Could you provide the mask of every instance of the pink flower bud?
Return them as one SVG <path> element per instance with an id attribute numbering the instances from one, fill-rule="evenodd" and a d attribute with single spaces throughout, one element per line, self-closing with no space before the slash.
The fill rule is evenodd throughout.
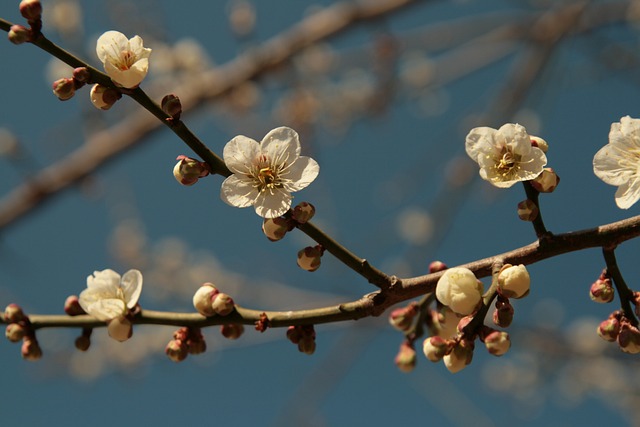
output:
<path id="1" fill-rule="evenodd" d="M 292 213 L 292 217 L 298 224 L 303 224 L 312 219 L 315 214 L 315 207 L 311 204 L 307 202 L 301 202 L 293 208 Z"/>
<path id="2" fill-rule="evenodd" d="M 165 352 L 169 359 L 175 362 L 181 362 L 187 357 L 188 353 L 188 347 L 183 341 L 179 340 L 172 340 L 166 345 Z"/>
<path id="3" fill-rule="evenodd" d="M 283 217 L 277 217 L 275 218 L 265 218 L 263 221 L 262 228 L 263 232 L 270 241 L 276 241 L 281 240 L 285 236 L 287 232 L 291 231 L 294 227 L 293 222 Z"/>
<path id="4" fill-rule="evenodd" d="M 448 370 L 452 373 L 457 373 L 471 363 L 473 355 L 474 345 L 473 341 L 467 340 L 461 340 L 454 345 L 450 353 L 444 356 L 443 360 Z"/>
<path id="5" fill-rule="evenodd" d="M 234 340 L 239 338 L 244 332 L 244 326 L 241 324 L 225 324 L 220 327 L 221 334 L 226 338 Z"/>
<path id="6" fill-rule="evenodd" d="M 507 332 L 494 330 L 490 333 L 484 337 L 484 342 L 486 347 L 490 354 L 497 356 L 501 356 L 505 354 L 510 348 L 511 344 L 509 335 Z"/>
<path id="7" fill-rule="evenodd" d="M 544 168 L 542 172 L 534 179 L 530 181 L 532 187 L 541 193 L 550 193 L 554 191 L 560 181 L 559 177 L 552 168 Z"/>
<path id="8" fill-rule="evenodd" d="M 397 329 L 401 331 L 408 331 L 413 325 L 415 317 L 418 313 L 418 307 L 417 303 L 413 302 L 408 305 L 408 306 L 396 309 L 392 311 L 389 317 L 389 321 L 392 326 Z"/>
<path id="9" fill-rule="evenodd" d="M 321 262 L 321 258 L 324 252 L 324 248 L 320 245 L 317 245 L 313 247 L 309 246 L 299 251 L 297 261 L 298 266 L 303 269 L 310 272 L 316 271 L 320 266 Z"/>
<path id="10" fill-rule="evenodd" d="M 446 264 L 441 261 L 434 261 L 430 263 L 429 268 L 429 273 L 433 273 L 445 270 L 448 268 Z"/>
<path id="11" fill-rule="evenodd" d="M 79 303 L 79 298 L 75 295 L 70 295 L 66 300 L 64 306 L 64 310 L 67 315 L 72 316 L 82 315 L 87 313 L 82 308 Z"/>
<path id="12" fill-rule="evenodd" d="M 103 110 L 109 110 L 122 96 L 120 92 L 116 89 L 100 85 L 101 84 L 95 84 L 92 88 L 90 92 L 90 99 L 93 105 L 97 108 Z"/>
<path id="13" fill-rule="evenodd" d="M 122 343 L 132 337 L 132 323 L 127 317 L 123 316 L 119 316 L 107 322 L 107 330 L 110 337 Z"/>
<path id="14" fill-rule="evenodd" d="M 211 307 L 215 314 L 217 314 L 221 316 L 225 316 L 231 313 L 235 308 L 233 299 L 229 295 L 225 293 L 219 292 L 212 297 Z"/>
<path id="15" fill-rule="evenodd" d="M 607 278 L 597 280 L 591 285 L 590 290 L 590 297 L 594 302 L 603 303 L 609 303 L 614 300 L 615 294 L 614 290 L 610 277 L 605 277 Z"/>
<path id="16" fill-rule="evenodd" d="M 31 39 L 32 34 L 31 30 L 21 25 L 12 25 L 8 33 L 8 38 L 11 43 L 18 45 L 27 42 Z"/>
<path id="17" fill-rule="evenodd" d="M 7 325 L 5 334 L 7 339 L 11 342 L 17 342 L 23 339 L 26 335 L 29 329 L 22 324 L 18 323 L 11 323 Z"/>
<path id="18" fill-rule="evenodd" d="M 523 298 L 529 294 L 530 286 L 530 276 L 525 266 L 521 264 L 516 266 L 505 264 L 498 275 L 498 292 L 503 296 L 507 298 Z"/>
<path id="19" fill-rule="evenodd" d="M 538 217 L 539 213 L 539 209 L 533 201 L 526 199 L 518 204 L 518 208 L 517 212 L 520 219 L 524 221 L 534 221 Z"/>
<path id="20" fill-rule="evenodd" d="M 514 310 L 508 299 L 499 297 L 495 304 L 496 309 L 493 314 L 493 321 L 496 326 L 504 328 L 508 327 L 512 322 L 514 314 Z"/>
<path id="21" fill-rule="evenodd" d="M 91 75 L 87 67 L 78 67 L 74 69 L 73 73 L 73 77 L 76 81 L 82 83 L 86 83 L 90 81 Z"/>
<path id="22" fill-rule="evenodd" d="M 4 315 L 3 317 L 5 322 L 10 323 L 15 323 L 23 321 L 27 319 L 27 318 L 20 306 L 14 303 L 10 303 L 5 309 Z"/>
<path id="23" fill-rule="evenodd" d="M 539 137 L 534 136 L 530 136 L 531 140 L 531 145 L 540 148 L 545 154 L 548 150 L 548 143 L 543 139 Z"/>
<path id="24" fill-rule="evenodd" d="M 183 185 L 188 186 L 194 185 L 199 179 L 210 174 L 210 169 L 207 163 L 182 155 L 177 157 L 178 163 L 174 166 L 173 173 L 177 181 Z"/>
<path id="25" fill-rule="evenodd" d="M 426 357 L 432 362 L 437 362 L 441 360 L 450 350 L 452 346 L 451 341 L 446 340 L 439 336 L 433 336 L 424 340 L 423 347 L 423 351 Z"/>
<path id="26" fill-rule="evenodd" d="M 163 111 L 173 119 L 178 120 L 182 112 L 182 107 L 180 99 L 176 95 L 172 94 L 169 94 L 162 98 L 161 107 Z"/>
<path id="27" fill-rule="evenodd" d="M 459 321 L 456 328 L 458 334 L 462 334 L 464 330 L 467 326 L 473 319 L 473 315 L 469 315 L 462 317 Z"/>
<path id="28" fill-rule="evenodd" d="M 193 304 L 195 309 L 202 315 L 206 317 L 210 317 L 216 314 L 211 305 L 212 299 L 219 291 L 217 289 L 213 284 L 209 283 L 205 283 L 198 289 L 194 295 L 193 300 Z"/>
<path id="29" fill-rule="evenodd" d="M 39 0 L 22 0 L 19 6 L 19 10 L 22 16 L 29 21 L 35 21 L 41 19 L 42 11 L 42 6 Z"/>
<path id="30" fill-rule="evenodd" d="M 42 351 L 35 337 L 30 337 L 28 336 L 24 338 L 21 350 L 22 357 L 26 360 L 33 361 L 40 359 L 42 356 Z"/>
<path id="31" fill-rule="evenodd" d="M 203 336 L 201 332 L 200 328 L 188 328 L 188 337 L 186 343 L 188 350 L 189 354 L 197 355 L 205 352 L 207 347 Z"/>
<path id="32" fill-rule="evenodd" d="M 612 316 L 607 319 L 601 322 L 597 330 L 598 335 L 605 340 L 611 342 L 616 341 L 620 332 L 620 321 L 616 317 Z"/>
<path id="33" fill-rule="evenodd" d="M 54 94 L 59 100 L 64 101 L 70 99 L 74 96 L 76 87 L 73 78 L 63 78 L 55 81 L 52 86 L 53 92 Z"/>
<path id="34" fill-rule="evenodd" d="M 640 331 L 636 327 L 632 325 L 627 322 L 622 322 L 621 329 L 617 339 L 618 344 L 622 351 L 628 353 L 632 354 L 636 354 L 640 353 Z"/>
<path id="35" fill-rule="evenodd" d="M 406 341 L 401 344 L 398 352 L 396 356 L 394 361 L 396 365 L 401 371 L 406 373 L 410 372 L 415 368 L 417 360 L 416 352 L 411 343 Z"/>
<path id="36" fill-rule="evenodd" d="M 291 326 L 287 329 L 286 336 L 292 343 L 297 344 L 299 351 L 310 355 L 314 353 L 316 346 L 315 341 L 316 333 L 313 325 L 297 325 L 295 326 Z"/>

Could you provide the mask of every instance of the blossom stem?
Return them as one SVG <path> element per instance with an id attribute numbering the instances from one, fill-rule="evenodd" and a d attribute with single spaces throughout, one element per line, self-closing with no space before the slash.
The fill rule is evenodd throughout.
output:
<path id="1" fill-rule="evenodd" d="M 617 264 L 615 253 L 615 246 L 610 247 L 606 246 L 602 249 L 608 272 L 612 279 L 618 295 L 622 309 L 626 318 L 630 321 L 633 326 L 638 326 L 638 321 L 631 306 L 630 302 L 633 298 L 633 292 L 627 285 L 624 279 Z"/>
<path id="2" fill-rule="evenodd" d="M 522 183 L 524 187 L 527 198 L 532 201 L 538 209 L 538 214 L 532 222 L 536 235 L 540 239 L 547 237 L 551 234 L 546 228 L 544 224 L 542 216 L 542 212 L 540 208 L 539 199 L 539 192 L 527 181 L 523 181 Z"/>

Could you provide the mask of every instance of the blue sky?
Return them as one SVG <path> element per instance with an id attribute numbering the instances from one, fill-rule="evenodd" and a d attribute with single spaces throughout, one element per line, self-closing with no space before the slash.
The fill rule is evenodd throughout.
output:
<path id="1" fill-rule="evenodd" d="M 202 423 L 332 426 L 421 422 L 442 425 L 505 425 L 632 424 L 622 403 L 638 397 L 633 385 L 639 361 L 608 346 L 603 350 L 583 333 L 615 309 L 590 302 L 587 290 L 605 265 L 598 249 L 565 255 L 529 267 L 533 280 L 531 296 L 516 302 L 511 351 L 497 360 L 478 346 L 471 366 L 456 375 L 420 356 L 416 371 L 403 375 L 392 363 L 402 337 L 389 326 L 385 317 L 317 327 L 317 354 L 305 356 L 284 338 L 284 330 L 247 331 L 239 341 L 224 341 L 214 327 L 204 332 L 210 350 L 176 365 L 162 354 L 174 328 L 135 327 L 133 339 L 121 345 L 107 338 L 104 329 L 94 331 L 93 346 L 85 355 L 72 349 L 77 331 L 47 329 L 37 333 L 45 354 L 36 364 L 22 361 L 18 346 L 2 340 L 0 405 L 3 423 L 92 425 Z M 457 48 L 425 51 L 434 40 L 420 38 L 421 31 L 445 21 L 460 34 L 475 27 L 465 18 L 502 13 L 513 18 L 535 10 L 537 6 L 517 1 L 423 2 L 374 25 L 359 26 L 329 42 L 338 59 L 331 73 L 311 80 L 297 65 L 259 80 L 260 101 L 251 112 L 240 114 L 218 101 L 185 115 L 185 122 L 219 155 L 227 140 L 240 133 L 259 140 L 271 128 L 292 123 L 289 117 L 272 113 L 293 81 L 323 93 L 324 114 L 302 138 L 302 152 L 315 158 L 322 168 L 318 181 L 295 197 L 317 206 L 316 223 L 357 254 L 391 274 L 405 276 L 423 274 L 432 260 L 440 259 L 453 266 L 529 244 L 536 238 L 530 226 L 516 218 L 516 204 L 526 196 L 520 187 L 498 191 L 476 178 L 462 193 L 453 191 L 444 177 L 461 176 L 470 169 L 463 145 L 470 117 L 487 111 L 509 72 L 526 48 L 520 43 L 503 59 L 441 87 L 413 91 L 401 85 L 384 113 L 346 118 L 341 91 L 354 90 L 354 97 L 370 87 L 373 67 L 364 47 L 386 30 L 407 45 L 396 66 L 401 74 L 410 54 L 442 65 Z M 64 192 L 3 231 L 0 246 L 0 305 L 17 302 L 29 313 L 61 313 L 65 297 L 81 292 L 93 270 L 141 268 L 146 280 L 140 304 L 149 309 L 191 311 L 191 297 L 205 276 L 245 307 L 272 309 L 298 309 L 354 300 L 375 289 L 327 254 L 319 271 L 308 273 L 297 268 L 294 255 L 311 241 L 299 232 L 271 244 L 260 231 L 261 220 L 249 209 L 232 209 L 219 199 L 220 176 L 207 178 L 192 187 L 180 187 L 171 174 L 175 157 L 190 150 L 168 130 L 160 130 L 132 150 L 108 163 L 79 186 Z M 636 70 L 620 67 L 624 52 L 637 52 L 638 34 L 632 25 L 569 38 L 560 44 L 521 105 L 509 116 L 549 142 L 549 163 L 563 179 L 557 191 L 541 198 L 545 221 L 550 231 L 563 232 L 593 227 L 637 214 L 637 206 L 623 212 L 614 206 L 614 189 L 592 175 L 592 156 L 606 142 L 611 123 L 626 115 L 639 118 Z M 26 163 L 4 158 L 0 172 L 2 195 L 21 182 L 27 174 L 57 160 L 81 144 L 89 131 L 111 124 L 138 107 L 125 98 L 107 113 L 93 111 L 86 90 L 64 104 L 53 97 L 46 72 L 49 56 L 30 45 L 16 46 L 1 42 L 3 103 L 0 109 L 0 126 L 12 130 L 29 154 Z M 214 2 L 187 9 L 173 1 L 138 1 L 138 10 L 116 13 L 102 1 L 83 8 L 83 36 L 64 37 L 44 26 L 47 35 L 98 66 L 91 41 L 107 29 L 142 35 L 156 52 L 187 38 L 194 39 L 215 64 L 224 64 L 239 52 L 291 26 L 306 14 L 304 2 L 284 1 L 257 4 L 256 39 L 238 42 L 229 31 L 226 4 Z M 428 217 L 438 244 L 402 237 L 398 226 L 415 212 Z M 616 254 L 631 288 L 639 276 L 636 240 L 623 244 Z M 438 69 L 444 81 L 473 61 L 468 52 L 456 66 Z M 17 4 L 2 3 L 1 17 L 18 22 Z M 339 128 L 329 118 L 338 110 L 350 126 Z M 166 76 L 151 72 L 149 84 Z M 444 38 L 445 31 L 427 32 Z"/>

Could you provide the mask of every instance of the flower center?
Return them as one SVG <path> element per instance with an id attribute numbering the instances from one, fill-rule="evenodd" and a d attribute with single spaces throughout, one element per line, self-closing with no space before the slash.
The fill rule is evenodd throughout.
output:
<path id="1" fill-rule="evenodd" d="M 276 184 L 277 177 L 275 172 L 269 167 L 264 167 L 259 170 L 258 175 L 258 179 L 260 182 L 262 187 L 274 187 Z"/>
<path id="2" fill-rule="evenodd" d="M 132 65 L 136 62 L 136 57 L 134 53 L 129 50 L 125 50 L 120 53 L 120 57 L 118 62 L 117 60 L 117 67 L 121 70 L 126 70 L 130 69 Z"/>
<path id="3" fill-rule="evenodd" d="M 282 188 L 286 179 L 283 179 L 283 175 L 286 175 L 287 163 L 277 164 L 264 155 L 260 155 L 252 169 L 251 175 L 255 181 L 254 186 L 261 192 L 268 191 L 272 192 L 275 188 Z"/>
<path id="4" fill-rule="evenodd" d="M 503 148 L 502 156 L 499 161 L 496 165 L 496 168 L 503 177 L 507 177 L 511 173 L 513 168 L 517 166 L 517 161 L 516 156 L 505 148 Z"/>

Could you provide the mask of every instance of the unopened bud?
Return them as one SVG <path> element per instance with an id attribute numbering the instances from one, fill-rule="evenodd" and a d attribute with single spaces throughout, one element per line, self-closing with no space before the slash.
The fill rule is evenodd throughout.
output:
<path id="1" fill-rule="evenodd" d="M 451 373 L 457 373 L 471 363 L 473 355 L 474 345 L 473 341 L 463 339 L 455 344 L 451 352 L 443 357 L 444 364 Z"/>
<path id="2" fill-rule="evenodd" d="M 609 303 L 614 300 L 615 294 L 614 289 L 610 278 L 608 277 L 602 279 L 600 278 L 593 283 L 590 288 L 590 297 L 594 302 L 603 303 Z"/>
<path id="3" fill-rule="evenodd" d="M 535 136 L 530 136 L 531 140 L 531 145 L 540 148 L 545 154 L 548 150 L 548 143 L 543 139 L 539 137 Z"/>
<path id="4" fill-rule="evenodd" d="M 25 360 L 34 361 L 40 359 L 42 356 L 42 351 L 37 340 L 33 337 L 25 337 L 21 348 L 21 352 L 22 356 Z"/>
<path id="5" fill-rule="evenodd" d="M 263 232 L 270 241 L 276 241 L 280 240 L 285 236 L 287 232 L 291 231 L 294 227 L 291 221 L 283 217 L 278 217 L 274 218 L 265 218 L 263 221 L 262 228 Z"/>
<path id="6" fill-rule="evenodd" d="M 74 96 L 76 87 L 73 78 L 63 78 L 55 81 L 52 86 L 53 92 L 54 94 L 59 100 L 64 101 L 70 99 Z"/>
<path id="7" fill-rule="evenodd" d="M 210 171 L 208 164 L 186 156 L 181 155 L 176 158 L 178 161 L 173 170 L 174 176 L 179 183 L 186 186 L 190 186 L 196 183 L 201 178 L 209 175 Z"/>
<path id="8" fill-rule="evenodd" d="M 418 313 L 418 307 L 417 303 L 413 302 L 408 305 L 408 306 L 396 309 L 392 311 L 389 317 L 389 321 L 392 326 L 397 329 L 401 331 L 408 331 L 412 327 L 415 317 Z"/>
<path id="9" fill-rule="evenodd" d="M 103 86 L 99 84 L 95 84 L 92 88 L 90 92 L 90 99 L 93 105 L 97 108 L 103 110 L 109 110 L 122 96 L 120 92 L 114 88 Z"/>
<path id="10" fill-rule="evenodd" d="M 634 292 L 633 295 L 631 302 L 635 305 L 635 312 L 636 316 L 640 318 L 640 292 Z"/>
<path id="11" fill-rule="evenodd" d="M 530 181 L 532 187 L 541 193 L 550 193 L 554 191 L 560 181 L 559 177 L 552 168 L 544 168 L 543 170 L 537 177 Z"/>
<path id="12" fill-rule="evenodd" d="M 640 353 L 640 331 L 634 326 L 628 323 L 623 323 L 619 334 L 617 339 L 620 349 L 624 352 L 632 354 L 636 354 Z"/>
<path id="13" fill-rule="evenodd" d="M 11 43 L 18 45 L 26 42 L 30 40 L 32 34 L 31 30 L 21 25 L 12 25 L 8 33 L 8 38 Z"/>
<path id="14" fill-rule="evenodd" d="M 22 16 L 29 21 L 35 21 L 41 19 L 42 11 L 42 6 L 39 0 L 22 0 L 19 6 L 19 10 Z"/>
<path id="15" fill-rule="evenodd" d="M 78 82 L 82 83 L 86 83 L 90 80 L 91 76 L 90 72 L 89 72 L 88 68 L 84 67 L 78 67 L 74 69 L 73 74 L 73 78 Z"/>
<path id="16" fill-rule="evenodd" d="M 211 305 L 212 299 L 219 291 L 217 289 L 212 283 L 205 283 L 197 290 L 193 297 L 193 304 L 195 309 L 202 315 L 206 317 L 210 317 L 216 314 Z"/>
<path id="17" fill-rule="evenodd" d="M 86 313 L 79 303 L 79 298 L 75 295 L 70 295 L 65 301 L 64 306 L 64 310 L 67 315 L 72 316 L 82 315 Z"/>
<path id="18" fill-rule="evenodd" d="M 493 321 L 496 326 L 504 328 L 508 327 L 512 323 L 514 315 L 514 309 L 507 298 L 499 298 L 495 304 L 496 309 L 493 313 Z"/>
<path id="19" fill-rule="evenodd" d="M 244 332 L 244 326 L 241 324 L 225 324 L 220 327 L 221 334 L 226 338 L 234 340 L 239 338 Z"/>
<path id="20" fill-rule="evenodd" d="M 120 316 L 115 318 L 108 321 L 107 326 L 108 335 L 112 338 L 122 343 L 132 337 L 132 323 L 126 316 Z"/>
<path id="21" fill-rule="evenodd" d="M 495 330 L 484 336 L 484 342 L 486 347 L 490 354 L 497 356 L 501 356 L 507 353 L 510 348 L 511 344 L 509 335 L 507 332 Z"/>
<path id="22" fill-rule="evenodd" d="M 188 338 L 186 342 L 188 349 L 189 354 L 197 355 L 205 352 L 207 347 L 203 336 L 199 328 L 188 328 Z"/>
<path id="23" fill-rule="evenodd" d="M 179 340 L 171 340 L 167 345 L 165 349 L 165 353 L 172 361 L 177 362 L 181 362 L 186 358 L 188 354 L 188 350 L 187 346 L 183 341 Z"/>
<path id="24" fill-rule="evenodd" d="M 597 331 L 598 335 L 605 340 L 611 342 L 616 341 L 620 332 L 620 321 L 615 317 L 610 317 L 599 324 Z"/>
<path id="25" fill-rule="evenodd" d="M 5 309 L 3 318 L 6 323 L 15 323 L 20 322 L 27 319 L 21 307 L 14 303 L 10 303 Z"/>
<path id="26" fill-rule="evenodd" d="M 445 270 L 448 268 L 446 264 L 441 261 L 434 261 L 430 263 L 429 268 L 429 273 L 433 273 Z"/>
<path id="27" fill-rule="evenodd" d="M 516 266 L 505 264 L 498 275 L 498 292 L 503 296 L 507 298 L 523 298 L 529 294 L 530 286 L 530 276 L 525 266 L 521 264 Z"/>
<path id="28" fill-rule="evenodd" d="M 7 325 L 5 333 L 7 339 L 11 342 L 17 342 L 23 339 L 27 333 L 28 329 L 23 324 L 17 323 L 12 323 Z"/>
<path id="29" fill-rule="evenodd" d="M 295 326 L 291 326 L 287 329 L 286 336 L 291 342 L 297 345 L 300 352 L 310 355 L 314 353 L 316 348 L 315 339 L 316 335 L 315 330 L 313 325 L 299 325 Z"/>
<path id="30" fill-rule="evenodd" d="M 518 203 L 518 207 L 517 212 L 520 219 L 524 221 L 534 221 L 538 217 L 539 213 L 539 209 L 537 205 L 530 199 L 525 200 Z"/>
<path id="31" fill-rule="evenodd" d="M 298 266 L 304 270 L 311 272 L 316 271 L 320 266 L 321 262 L 321 258 L 324 252 L 324 248 L 320 245 L 314 246 L 309 246 L 303 249 L 298 252 L 297 261 Z"/>
<path id="32" fill-rule="evenodd" d="M 441 360 L 446 354 L 450 350 L 451 346 L 450 341 L 446 340 L 439 336 L 433 336 L 424 340 L 423 347 L 423 351 L 428 360 L 432 362 L 437 362 Z"/>
<path id="33" fill-rule="evenodd" d="M 416 352 L 411 343 L 406 341 L 401 344 L 398 352 L 396 356 L 394 361 L 399 370 L 406 373 L 411 372 L 415 368 L 417 360 Z"/>
<path id="34" fill-rule="evenodd" d="M 87 334 L 83 332 L 83 334 L 76 338 L 75 342 L 74 342 L 76 349 L 83 352 L 87 351 L 90 347 L 91 343 L 90 334 L 91 333 Z"/>
<path id="35" fill-rule="evenodd" d="M 234 310 L 235 306 L 232 297 L 225 293 L 219 292 L 212 297 L 211 307 L 215 314 L 217 314 L 221 316 L 225 316 L 229 314 Z"/>
<path id="36" fill-rule="evenodd" d="M 161 102 L 161 107 L 163 111 L 173 119 L 178 120 L 182 112 L 182 107 L 180 99 L 176 95 L 172 94 L 167 94 L 169 95 L 164 96 Z"/>
<path id="37" fill-rule="evenodd" d="M 312 219 L 315 214 L 315 207 L 311 204 L 307 202 L 301 202 L 293 208 L 292 213 L 292 218 L 301 225 Z"/>

